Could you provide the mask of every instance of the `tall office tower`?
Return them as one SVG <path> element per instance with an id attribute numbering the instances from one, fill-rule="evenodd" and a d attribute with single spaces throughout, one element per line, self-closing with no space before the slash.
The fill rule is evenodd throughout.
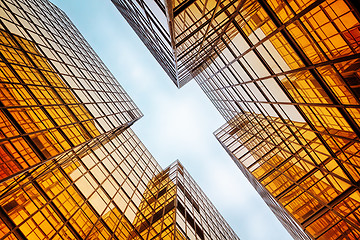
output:
<path id="1" fill-rule="evenodd" d="M 1 138 L 0 147 L 0 183 L 13 178 L 20 173 L 27 171 L 67 152 L 79 149 L 85 144 L 90 144 L 92 140 L 103 137 L 125 129 L 142 116 L 142 114 L 74 26 L 62 11 L 47 1 L 1 1 L 0 6 L 1 11 L 0 22 L 0 62 L 1 66 L 0 77 L 0 134 Z"/>
<path id="2" fill-rule="evenodd" d="M 165 169 L 150 182 L 147 189 L 144 194 L 145 197 L 140 205 L 140 211 L 135 219 L 134 224 L 136 228 L 144 239 L 152 239 L 155 237 L 160 237 L 160 239 L 180 239 L 178 240 L 195 239 L 202 240 L 209 239 L 239 239 L 227 223 L 192 178 L 179 161 L 176 161 Z"/>
<path id="3" fill-rule="evenodd" d="M 300 239 L 359 239 L 360 223 L 358 219 L 360 167 L 359 157 L 360 115 L 359 109 L 360 23 L 359 2 L 352 0 L 267 0 L 215 1 L 165 1 L 171 40 L 180 81 L 183 76 L 193 77 L 228 123 L 216 132 L 217 137 L 243 171 L 293 236 Z"/>
<path id="4" fill-rule="evenodd" d="M 141 117 L 141 113 L 63 12 L 47 0 L 5 0 L 0 2 L 0 137 L 0 239 L 116 239 L 120 240 L 139 239 L 203 239 L 238 239 L 231 229 L 179 163 L 164 171 L 129 127 Z"/>
<path id="5" fill-rule="evenodd" d="M 129 127 L 128 129 L 106 141 L 94 140 L 98 143 L 94 147 L 84 146 L 82 154 L 75 154 L 66 161 L 59 164 L 46 163 L 32 171 L 31 175 L 0 196 L 0 239 L 125 239 L 129 239 L 130 233 L 136 232 L 132 224 L 138 213 L 138 205 L 142 202 L 143 194 L 149 182 L 161 172 L 161 168 Z"/>
<path id="6" fill-rule="evenodd" d="M 115 0 L 111 0 L 112 2 L 123 16 L 159 63 L 167 73 L 178 88 L 180 88 L 192 79 L 192 75 L 190 74 L 190 70 L 187 66 L 187 58 L 183 60 L 183 56 L 178 50 L 178 41 L 177 37 L 178 31 L 174 25 L 174 16 L 185 10 L 190 5 L 195 2 L 192 0 L 180 3 L 173 9 L 173 3 L 159 0 L 149 1 L 116 0 Z M 192 21 L 193 17 L 191 11 L 187 21 Z M 192 33 L 188 31 L 185 36 Z"/>
<path id="7" fill-rule="evenodd" d="M 145 2 L 112 0 L 113 3 L 117 8 L 139 37 L 168 75 L 175 84 L 179 86 L 177 74 L 177 68 L 171 41 L 166 15 L 165 5 L 161 1 Z"/>
<path id="8" fill-rule="evenodd" d="M 295 238 L 306 239 L 294 226 L 298 224 L 311 239 L 359 239 L 360 223 L 357 212 L 360 205 L 359 190 L 359 150 L 359 78 L 358 74 L 360 42 L 358 13 L 348 1 L 330 1 L 316 2 L 302 5 L 297 8 L 295 4 L 276 5 L 271 2 L 258 1 L 253 7 L 251 14 L 240 23 L 240 35 L 235 37 L 221 53 L 217 60 L 197 76 L 197 81 L 219 108 L 228 122 L 216 135 L 241 169 L 277 215 Z M 294 221 L 281 217 L 286 214 L 293 217 Z"/>

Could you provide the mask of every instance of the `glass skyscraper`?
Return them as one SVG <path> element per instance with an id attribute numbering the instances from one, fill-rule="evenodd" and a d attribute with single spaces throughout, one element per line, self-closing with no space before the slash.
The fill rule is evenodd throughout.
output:
<path id="1" fill-rule="evenodd" d="M 0 115 L 1 119 L 0 180 L 7 179 L 57 157 L 60 157 L 62 153 L 77 149 L 96 138 L 100 138 L 126 128 L 142 116 L 141 113 L 104 65 L 63 12 L 45 1 L 3 1 L 1 5 L 1 69 L 1 88 L 0 92 L 1 108 Z"/>
<path id="2" fill-rule="evenodd" d="M 160 239 L 179 239 L 183 240 L 190 239 L 196 239 L 200 240 L 211 239 L 239 239 L 233 231 L 192 178 L 179 161 L 176 161 L 156 176 L 153 181 L 149 182 L 148 187 L 144 194 L 144 198 L 140 204 L 139 211 L 135 218 L 134 225 L 144 239 L 152 239 L 156 236 L 160 236 Z"/>
<path id="3" fill-rule="evenodd" d="M 359 91 L 360 87 L 359 67 L 360 39 L 360 22 L 359 2 L 351 0 L 276 0 L 202 1 L 198 0 L 176 1 L 167 0 L 162 1 L 145 1 L 139 8 L 145 15 L 167 17 L 169 44 L 177 71 L 177 86 L 181 87 L 193 77 L 227 122 L 215 134 L 221 143 L 292 236 L 297 239 L 360 239 L 359 207 L 360 203 L 359 183 L 360 119 Z M 154 6 L 165 10 L 160 13 L 153 11 Z M 127 0 L 116 0 L 125 8 Z M 133 20 L 138 18 L 133 14 Z"/>
<path id="4" fill-rule="evenodd" d="M 0 187 L 0 239 L 140 239 L 239 239 L 178 161 L 164 171 L 129 127 L 143 115 L 64 13 L 47 0 L 5 0 L 0 2 Z"/>

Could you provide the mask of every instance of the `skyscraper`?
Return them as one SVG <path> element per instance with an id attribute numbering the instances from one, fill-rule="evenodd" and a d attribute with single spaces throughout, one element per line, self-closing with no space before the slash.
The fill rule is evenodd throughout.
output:
<path id="1" fill-rule="evenodd" d="M 140 213 L 146 213 L 151 216 L 149 217 L 138 214 L 134 224 L 144 239 L 152 239 L 160 230 L 163 232 L 160 239 L 165 239 L 165 235 L 169 237 L 168 239 L 199 239 L 203 240 L 208 239 L 239 239 L 210 201 L 202 191 L 179 161 L 176 161 L 159 174 L 155 180 L 150 182 L 147 191 L 145 191 L 145 198 L 140 205 Z"/>
<path id="2" fill-rule="evenodd" d="M 186 177 L 183 183 L 193 204 L 197 204 L 197 213 L 182 197 L 178 179 L 169 174 L 168 180 L 163 178 L 166 174 L 135 134 L 129 127 L 143 115 L 64 13 L 47 0 L 7 0 L 0 3 L 0 75 L 0 161 L 0 239 L 230 239 L 239 239 L 185 171 Z M 172 205 L 163 205 L 166 197 L 175 199 Z M 170 169 L 184 168 L 178 162 Z M 164 190 L 165 180 L 169 187 Z"/>
<path id="3" fill-rule="evenodd" d="M 170 41 L 177 69 L 179 88 L 193 77 L 227 122 L 216 132 L 216 136 L 293 237 L 301 239 L 358 239 L 360 231 L 359 217 L 357 213 L 359 205 L 359 127 L 359 73 L 360 25 L 359 2 L 349 0 L 305 1 L 272 1 L 254 0 L 232 1 L 189 1 L 145 2 L 141 10 L 150 15 L 157 14 L 149 6 L 165 6 L 163 14 L 167 17 Z M 113 2 L 129 2 L 118 0 Z"/>
<path id="4" fill-rule="evenodd" d="M 30 169 L 71 150 L 75 150 L 97 138 L 100 138 L 126 128 L 142 116 L 139 110 L 72 24 L 65 14 L 54 6 L 45 2 L 33 1 L 6 1 L 1 4 L 1 76 L 1 109 L 0 113 L 2 137 L 0 152 L 1 160 L 0 173 L 0 180 L 5 180 Z"/>

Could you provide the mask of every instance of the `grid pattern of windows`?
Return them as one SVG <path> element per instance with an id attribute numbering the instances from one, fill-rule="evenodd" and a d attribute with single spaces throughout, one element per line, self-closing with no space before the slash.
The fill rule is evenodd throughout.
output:
<path id="1" fill-rule="evenodd" d="M 164 2 L 160 0 L 152 1 L 144 1 L 112 0 L 112 2 L 133 29 L 168 75 L 177 87 L 179 84 L 177 74 L 177 66 L 172 48 L 173 43 L 171 41 L 169 30 L 167 22 L 166 11 Z"/>
<path id="2" fill-rule="evenodd" d="M 290 3 L 275 1 L 245 1 L 250 4 L 252 11 L 245 16 L 240 13 L 241 20 L 232 23 L 237 26 L 238 35 L 229 38 L 225 49 L 214 47 L 217 54 L 195 78 L 199 84 L 232 127 L 224 131 L 238 139 L 234 145 L 225 143 L 226 139 L 221 137 L 221 132 L 217 132 L 218 137 L 244 172 L 248 171 L 262 187 L 256 187 L 261 194 L 265 188 L 278 203 L 284 210 L 298 222 L 309 236 L 314 239 L 359 238 L 360 223 L 357 216 L 351 217 L 357 212 L 358 204 L 359 160 L 357 156 L 360 150 L 359 139 L 360 134 L 359 130 L 358 57 L 360 39 L 355 35 L 359 30 L 358 12 L 354 10 L 351 2 L 339 0 L 335 1 L 315 1 L 301 4 L 296 1 Z M 295 236 L 299 232 L 290 230 L 294 225 L 290 220 L 286 228 Z"/>
<path id="3" fill-rule="evenodd" d="M 292 234 L 295 239 L 310 239 L 300 232 L 299 224 L 308 235 L 315 239 L 359 239 L 360 229 L 359 223 L 360 197 L 359 187 L 352 181 L 351 176 L 359 176 L 358 154 L 360 147 L 359 143 L 352 143 L 348 141 L 335 152 L 335 157 L 326 147 L 306 123 L 297 123 L 291 127 L 274 117 L 270 119 L 248 113 L 239 115 L 235 122 L 227 123 L 214 133 L 219 141 L 228 152 L 285 227 Z M 332 129 L 333 134 L 341 134 L 338 130 Z M 289 216 L 293 216 L 296 222 L 289 220 Z"/>
<path id="4" fill-rule="evenodd" d="M 137 233 L 132 224 L 136 216 L 140 214 L 138 207 L 142 201 L 144 192 L 149 182 L 161 172 L 161 168 L 131 129 L 128 129 L 109 140 L 104 144 L 99 141 L 93 148 L 86 147 L 82 155 L 76 155 L 60 165 L 58 164 L 50 169 L 46 167 L 52 163 L 44 164 L 33 172 L 31 176 L 2 196 L 0 202 L 0 217 L 3 222 L 0 227 L 2 231 L 0 239 L 12 239 L 15 235 L 17 239 L 112 239 L 128 239 L 129 236 Z"/>
<path id="5" fill-rule="evenodd" d="M 0 181 L 3 181 L 42 163 L 104 134 L 119 129 L 125 128 L 141 117 L 141 113 L 63 12 L 47 1 L 17 1 L 8 0 L 0 3 L 0 102 Z"/>
<path id="6" fill-rule="evenodd" d="M 175 239 L 184 240 L 188 239 L 192 240 L 231 239 L 239 239 L 233 231 L 192 178 L 179 161 L 176 161 L 159 174 L 154 181 L 150 182 L 148 189 L 144 194 L 145 198 L 140 206 L 140 212 L 137 216 L 134 224 L 136 228 L 145 239 Z"/>

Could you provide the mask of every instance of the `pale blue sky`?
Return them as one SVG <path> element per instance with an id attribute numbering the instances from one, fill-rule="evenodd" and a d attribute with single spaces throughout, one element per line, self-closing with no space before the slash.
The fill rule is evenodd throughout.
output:
<path id="1" fill-rule="evenodd" d="M 113 5 L 110 0 L 50 0 L 67 13 L 67 14 L 82 34 L 144 114 L 143 118 L 136 122 L 132 128 L 159 163 L 164 168 L 176 159 L 180 160 L 216 207 L 242 240 L 283 240 L 292 239 L 221 146 L 213 136 L 213 132 L 225 122 L 224 120 L 194 81 L 179 90 L 175 86 Z"/>

